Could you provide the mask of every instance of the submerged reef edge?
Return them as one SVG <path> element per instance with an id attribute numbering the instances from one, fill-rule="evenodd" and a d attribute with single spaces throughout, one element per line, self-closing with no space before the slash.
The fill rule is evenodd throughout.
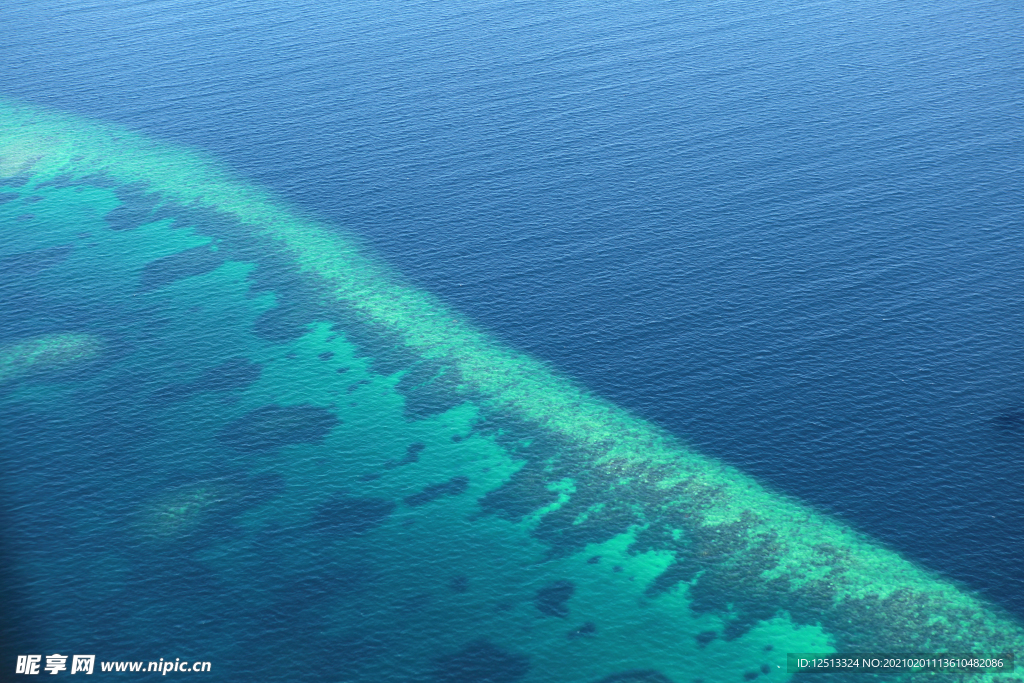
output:
<path id="1" fill-rule="evenodd" d="M 139 187 L 163 201 L 222 214 L 291 261 L 328 301 L 418 363 L 426 384 L 476 402 L 498 423 L 522 425 L 532 433 L 542 432 L 550 448 L 541 456 L 537 448 L 522 450 L 523 467 L 507 484 L 529 487 L 531 479 L 556 480 L 570 471 L 579 479 L 569 503 L 539 515 L 533 533 L 557 554 L 581 553 L 588 545 L 628 531 L 635 534 L 631 552 L 669 551 L 674 559 L 647 590 L 650 594 L 683 589 L 690 591 L 691 609 L 730 615 L 732 638 L 782 610 L 796 623 L 818 624 L 828 632 L 838 652 L 1003 653 L 1021 651 L 1024 638 L 1020 625 L 1000 610 L 842 524 L 766 487 L 739 471 L 689 450 L 671 435 L 619 407 L 588 392 L 535 359 L 499 344 L 428 293 L 415 289 L 339 230 L 302 216 L 272 196 L 235 177 L 203 154 L 153 140 L 118 127 L 0 98 L 0 183 L 79 182 L 93 177 Z M 501 502 L 500 490 L 480 500 L 485 513 L 517 515 Z M 973 680 L 1017 680 L 980 673 Z M 78 343 L 92 354 L 97 343 Z M 495 426 L 496 435 L 515 431 Z"/>

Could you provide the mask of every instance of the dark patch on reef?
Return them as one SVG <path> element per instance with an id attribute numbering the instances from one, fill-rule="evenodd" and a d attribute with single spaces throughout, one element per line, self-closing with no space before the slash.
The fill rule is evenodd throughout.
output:
<path id="1" fill-rule="evenodd" d="M 638 487 L 631 480 L 639 466 L 629 464 L 620 475 L 612 475 L 593 465 L 606 452 L 604 447 L 580 447 L 565 438 L 541 431 L 528 425 L 506 429 L 504 424 L 492 432 L 492 437 L 505 446 L 513 457 L 526 460 L 525 465 L 500 487 L 484 496 L 479 502 L 483 512 L 516 521 L 558 500 L 560 494 L 551 488 L 552 484 L 569 479 L 575 489 L 561 506 L 543 516 L 532 532 L 535 537 L 546 544 L 550 557 L 565 557 L 584 550 L 588 544 L 599 544 L 627 531 L 632 526 L 645 522 L 638 500 L 648 486 Z M 491 431 L 490 425 L 478 425 L 477 429 L 484 434 Z"/>
<path id="2" fill-rule="evenodd" d="M 335 354 L 333 351 L 326 351 L 318 354 L 318 358 L 323 361 L 327 361 L 333 358 Z"/>
<path id="3" fill-rule="evenodd" d="M 440 683 L 513 683 L 523 678 L 529 671 L 530 665 L 528 656 L 503 650 L 487 640 L 482 639 L 470 643 L 457 653 L 436 659 L 431 680 Z"/>
<path id="4" fill-rule="evenodd" d="M 0 192 L 0 205 L 18 199 L 21 195 L 17 193 L 5 192 Z"/>
<path id="5" fill-rule="evenodd" d="M 248 242 L 239 244 L 233 242 L 232 246 L 239 259 L 255 262 L 255 267 L 248 272 L 248 278 L 251 295 L 257 296 L 267 292 L 273 292 L 278 299 L 279 305 L 283 299 L 295 306 L 300 305 L 311 308 L 317 308 L 317 302 L 314 292 L 302 278 L 293 261 L 272 250 L 260 249 Z"/>
<path id="6" fill-rule="evenodd" d="M 315 281 L 303 276 L 293 259 L 281 254 L 272 241 L 248 229 L 234 216 L 208 208 L 165 201 L 153 211 L 150 220 L 173 219 L 175 227 L 191 226 L 196 232 L 216 239 L 220 260 L 251 262 L 256 265 L 247 274 L 251 296 L 260 296 L 271 290 L 274 294 L 276 305 L 263 313 L 254 324 L 254 333 L 263 339 L 276 343 L 292 341 L 306 334 L 308 325 L 314 321 L 337 318 L 337 307 L 332 304 L 329 315 L 321 301 L 323 292 Z"/>
<path id="7" fill-rule="evenodd" d="M 73 249 L 71 245 L 64 245 L 8 255 L 0 257 L 0 279 L 9 280 L 31 276 L 62 263 L 70 254 Z"/>
<path id="8" fill-rule="evenodd" d="M 93 187 L 107 189 L 112 189 L 120 186 L 119 182 L 101 173 L 91 173 L 86 175 L 78 176 L 71 174 L 63 174 L 37 184 L 35 189 L 52 188 Z M 25 184 L 30 176 L 24 176 L 25 180 L 16 184 L 9 179 L 4 180 L 3 184 L 10 186 L 20 186 Z"/>
<path id="9" fill-rule="evenodd" d="M 218 237 L 218 245 L 226 254 L 226 258 L 255 263 L 247 274 L 251 296 L 260 296 L 266 292 L 273 292 L 276 305 L 262 313 L 254 324 L 254 333 L 261 338 L 276 343 L 283 343 L 295 340 L 306 334 L 308 325 L 317 320 L 324 320 L 332 317 L 320 302 L 320 293 L 313 284 L 303 277 L 292 260 L 281 256 L 271 249 L 261 248 L 259 239 L 239 240 L 238 235 L 252 235 L 249 230 L 239 230 L 235 219 L 212 211 L 187 211 L 185 217 L 175 215 L 176 221 L 195 226 L 201 233 Z"/>
<path id="10" fill-rule="evenodd" d="M 158 219 L 154 214 L 153 210 L 160 201 L 158 195 L 147 192 L 145 184 L 132 184 L 118 187 L 114 190 L 122 204 L 109 212 L 104 217 L 110 229 L 121 231 L 134 229 L 144 224 Z"/>
<path id="11" fill-rule="evenodd" d="M 15 175 L 3 179 L 3 186 L 15 188 L 25 186 L 32 177 L 32 172 L 20 172 Z M 30 166 L 36 162 L 31 161 L 26 164 Z"/>
<path id="12" fill-rule="evenodd" d="M 263 312 L 256 321 L 254 325 L 254 331 L 256 335 L 268 341 L 276 343 L 282 343 L 295 340 L 306 334 L 308 325 L 316 318 L 304 314 L 298 307 L 280 305 Z"/>
<path id="13" fill-rule="evenodd" d="M 651 669 L 631 670 L 611 675 L 594 682 L 597 683 L 673 683 L 672 680 L 657 670 Z"/>
<path id="14" fill-rule="evenodd" d="M 425 445 L 421 443 L 414 443 L 409 445 L 403 458 L 399 460 L 390 460 L 385 464 L 385 468 L 390 469 L 396 467 L 415 463 L 419 461 L 419 453 L 425 449 Z"/>
<path id="15" fill-rule="evenodd" d="M 460 495 L 468 490 L 469 484 L 469 478 L 465 476 L 456 476 L 445 482 L 429 485 L 419 492 L 409 496 L 404 499 L 405 504 L 412 507 L 423 505 L 445 497 Z"/>
<path id="16" fill-rule="evenodd" d="M 377 374 L 388 376 L 415 366 L 422 361 L 418 353 L 407 345 L 403 336 L 395 332 L 385 330 L 365 319 L 359 312 L 332 309 L 332 318 L 341 320 L 333 328 L 345 336 L 346 340 L 355 345 L 359 356 L 365 356 L 369 359 L 371 371 Z"/>
<path id="17" fill-rule="evenodd" d="M 221 443 L 243 451 L 270 451 L 286 445 L 318 443 L 339 423 L 337 416 L 328 409 L 307 404 L 295 406 L 270 405 L 259 408 L 248 413 L 226 425 L 218 431 L 217 438 Z"/>
<path id="18" fill-rule="evenodd" d="M 551 556 L 558 557 L 571 555 L 584 550 L 588 544 L 599 544 L 628 531 L 631 526 L 641 521 L 629 500 L 618 491 L 619 486 L 608 486 L 602 479 L 601 475 L 591 470 L 576 470 L 575 484 L 576 490 L 565 504 L 544 516 L 532 532 L 536 537 L 549 544 Z"/>
<path id="19" fill-rule="evenodd" d="M 371 381 L 367 379 L 362 379 L 350 385 L 346 389 L 346 393 L 352 393 L 361 387 L 367 385 L 371 383 Z"/>
<path id="20" fill-rule="evenodd" d="M 743 675 L 743 679 L 748 681 L 753 680 L 759 677 L 760 673 L 756 671 L 746 671 Z"/>
<path id="21" fill-rule="evenodd" d="M 318 508 L 312 519 L 313 527 L 318 531 L 340 536 L 351 536 L 363 534 L 379 526 L 391 515 L 395 508 L 395 503 L 386 499 L 367 497 L 355 497 L 343 494 L 335 497 Z"/>
<path id="22" fill-rule="evenodd" d="M 463 403 L 467 399 L 459 393 L 457 373 L 454 369 L 430 362 L 420 361 L 406 371 L 396 386 L 397 390 L 403 394 L 405 400 L 404 411 L 406 419 L 411 420 L 425 419 L 445 412 Z"/>
<path id="23" fill-rule="evenodd" d="M 693 523 L 694 514 L 677 511 L 674 520 L 689 532 L 678 539 L 669 527 L 652 526 L 638 534 L 629 552 L 637 553 L 656 548 L 674 550 L 675 560 L 648 588 L 648 594 L 656 595 L 669 590 L 680 582 L 690 582 L 691 609 L 698 613 L 732 614 L 720 636 L 729 642 L 743 635 L 759 622 L 773 617 L 780 609 L 781 596 L 789 593 L 789 581 L 780 577 L 766 582 L 761 575 L 777 565 L 773 552 L 777 549 L 776 533 L 768 531 L 752 539 L 748 530 L 756 525 L 757 517 L 748 510 L 738 522 L 708 526 Z M 693 491 L 699 495 L 713 495 L 706 491 Z"/>
<path id="24" fill-rule="evenodd" d="M 534 600 L 534 604 L 540 612 L 549 616 L 564 618 L 568 616 L 570 611 L 568 606 L 568 602 L 575 592 L 575 585 L 569 580 L 558 580 L 538 590 Z"/>
<path id="25" fill-rule="evenodd" d="M 678 584 L 690 582 L 700 571 L 700 564 L 686 557 L 675 559 L 661 574 L 660 573 L 644 592 L 649 596 L 656 596 L 669 591 Z"/>
<path id="26" fill-rule="evenodd" d="M 207 245 L 185 250 L 165 257 L 153 260 L 144 267 L 140 276 L 139 286 L 141 290 L 146 291 L 159 288 L 189 277 L 205 274 L 214 270 L 224 262 L 224 254 L 214 250 Z"/>
<path id="27" fill-rule="evenodd" d="M 699 633 L 694 637 L 698 645 L 702 649 L 715 640 L 718 636 L 717 632 L 712 630 L 707 630 Z"/>
<path id="28" fill-rule="evenodd" d="M 496 515 L 513 522 L 518 522 L 535 510 L 546 506 L 558 500 L 558 493 L 547 488 L 548 478 L 541 463 L 528 463 L 516 472 L 500 487 L 487 493 L 478 503 L 484 512 Z"/>

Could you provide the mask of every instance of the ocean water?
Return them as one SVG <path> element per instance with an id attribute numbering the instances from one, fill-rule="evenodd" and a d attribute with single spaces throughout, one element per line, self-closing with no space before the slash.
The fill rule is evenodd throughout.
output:
<path id="1" fill-rule="evenodd" d="M 1 48 L 4 94 L 127 129 L 5 103 L 0 267 L 5 654 L 93 651 L 103 660 L 209 659 L 212 680 L 720 681 L 786 677 L 785 652 L 1010 648 L 1020 641 L 1024 418 L 1021 288 L 1021 9 L 1004 3 L 910 7 L 890 2 L 679 6 L 666 3 L 368 3 L 342 8 L 310 4 L 25 2 L 0 9 L 9 38 Z"/>

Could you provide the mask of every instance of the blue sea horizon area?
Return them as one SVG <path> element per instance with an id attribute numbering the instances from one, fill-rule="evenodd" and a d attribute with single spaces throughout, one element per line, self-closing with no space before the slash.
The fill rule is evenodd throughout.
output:
<path id="1" fill-rule="evenodd" d="M 4 95 L 119 125 L 208 154 L 301 212 L 354 235 L 412 285 L 431 293 L 486 333 L 777 491 L 839 520 L 1021 620 L 1024 439 L 1024 314 L 1017 303 L 1024 273 L 1021 192 L 1021 8 L 1003 3 L 713 3 L 376 2 L 341 8 L 315 4 L 152 2 L 116 5 L 34 0 L 0 9 L 9 37 L 0 48 Z M 194 616 L 208 639 L 249 628 L 280 662 L 299 627 L 332 630 L 333 646 L 369 660 L 403 650 L 392 630 L 366 643 L 317 611 L 327 593 L 338 620 L 386 594 L 379 618 L 436 625 L 437 591 L 452 596 L 464 630 L 483 599 L 508 628 L 587 645 L 599 618 L 574 621 L 596 562 L 522 584 L 467 551 L 441 563 L 430 587 L 351 558 L 343 560 L 344 596 L 314 566 L 324 527 L 341 526 L 355 547 L 379 526 L 427 557 L 431 534 L 404 532 L 436 504 L 454 505 L 437 529 L 448 529 L 509 472 L 451 438 L 471 439 L 477 415 L 427 410 L 439 431 L 428 437 L 402 420 L 368 429 L 356 470 L 334 470 L 317 448 L 275 466 L 272 453 L 335 435 L 343 398 L 299 399 L 283 387 L 333 371 L 367 415 L 393 410 L 382 371 L 360 355 L 387 347 L 309 324 L 329 320 L 289 266 L 215 242 L 232 229 L 146 199 L 145 188 L 30 189 L 6 187 L 1 347 L 77 328 L 103 342 L 97 360 L 8 384 L 2 435 L 9 477 L 3 521 L 15 584 L 34 574 L 52 582 L 49 602 L 18 605 L 37 622 L 31 629 L 120 642 L 132 622 L 148 630 L 174 603 L 136 597 L 172 593 L 220 597 Z M 294 574 L 307 577 L 283 596 L 226 619 L 213 606 L 231 604 L 230 567 L 259 578 L 254 593 L 278 591 Z M 80 592 L 94 607 L 119 586 L 131 586 L 133 611 L 92 621 L 59 605 Z M 736 633 L 710 622 L 685 626 L 708 640 L 695 657 L 750 637 L 766 648 L 780 623 Z M 500 660 L 508 677 L 525 667 L 510 648 L 456 651 L 453 667 Z M 445 677 L 417 669 L 431 640 L 408 646 L 391 672 Z M 648 584 L 665 568 L 655 562 L 614 572 Z M 514 582 L 477 594 L 475 577 L 490 572 Z M 133 539 L 123 553 L 87 553 L 120 537 Z M 94 351 L 85 337 L 60 341 L 82 357 Z M 259 512 L 273 500 L 290 501 L 273 520 Z M 188 638 L 186 623 L 150 642 Z M 552 504 L 574 493 L 548 481 Z M 268 558 L 291 556 L 295 566 L 273 569 Z M 143 228 L 133 210 L 164 224 Z M 82 231 L 68 223 L 68 211 L 80 212 Z M 366 478 L 346 486 L 323 476 Z M 366 556 L 400 561 L 378 547 Z M 761 671 L 756 656 L 738 674 Z M 95 472 L 124 472 L 114 484 Z M 81 552 L 62 558 L 62 541 Z"/>

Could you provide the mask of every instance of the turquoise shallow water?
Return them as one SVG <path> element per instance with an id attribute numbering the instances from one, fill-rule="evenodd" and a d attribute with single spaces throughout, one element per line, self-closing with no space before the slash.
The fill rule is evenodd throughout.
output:
<path id="1" fill-rule="evenodd" d="M 5 624 L 16 652 L 95 652 L 100 660 L 201 659 L 214 663 L 213 680 L 490 681 L 722 681 L 785 678 L 786 652 L 873 651 L 1005 651 L 1022 642 L 1019 627 L 992 607 L 851 530 L 685 448 L 666 433 L 583 390 L 531 358 L 506 349 L 357 249 L 344 236 L 297 216 L 263 193 L 188 152 L 117 129 L 6 102 L 0 151 L 5 336 L 0 356 L 4 448 Z"/>

